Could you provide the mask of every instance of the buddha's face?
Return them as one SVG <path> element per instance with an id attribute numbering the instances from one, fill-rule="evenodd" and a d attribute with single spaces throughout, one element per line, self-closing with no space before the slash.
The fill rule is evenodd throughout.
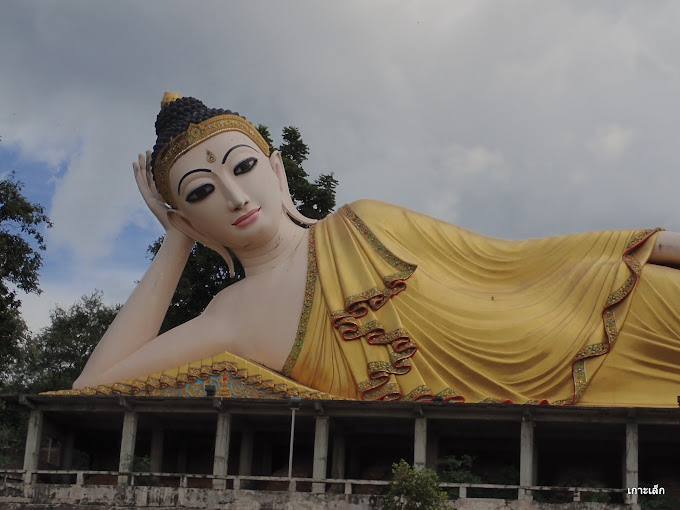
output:
<path id="1" fill-rule="evenodd" d="M 278 232 L 284 213 L 282 209 L 281 189 L 282 168 L 278 168 L 274 155 L 270 160 L 248 136 L 238 132 L 230 131 L 213 136 L 199 144 L 177 159 L 170 170 L 170 185 L 176 201 L 178 214 L 184 222 L 214 244 L 236 250 L 256 248 L 270 241 Z"/>

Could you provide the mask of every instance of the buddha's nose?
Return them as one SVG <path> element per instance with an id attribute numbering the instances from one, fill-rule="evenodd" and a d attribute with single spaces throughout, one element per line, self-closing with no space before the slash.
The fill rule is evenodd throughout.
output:
<path id="1" fill-rule="evenodd" d="M 247 194 L 241 187 L 236 184 L 232 183 L 225 183 L 225 196 L 227 204 L 230 210 L 236 210 L 243 209 L 248 202 L 249 202 Z"/>

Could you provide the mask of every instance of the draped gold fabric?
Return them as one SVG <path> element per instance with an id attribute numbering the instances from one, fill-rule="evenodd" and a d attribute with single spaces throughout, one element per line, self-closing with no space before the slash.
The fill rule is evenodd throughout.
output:
<path id="1" fill-rule="evenodd" d="M 275 398 L 297 395 L 307 398 L 390 399 L 416 400 L 440 397 L 453 402 L 498 402 L 628 406 L 675 407 L 680 388 L 680 270 L 645 264 L 653 246 L 654 230 L 596 232 L 518 241 L 495 240 L 406 209 L 376 201 L 363 200 L 343 207 L 311 228 L 306 294 L 298 330 L 291 352 L 281 374 L 227 352 L 133 381 L 56 393 L 67 394 L 116 394 L 204 396 L 206 382 L 215 385 L 219 396 L 230 397 Z"/>
<path id="2" fill-rule="evenodd" d="M 428 399 L 440 394 L 445 400 L 565 404 L 674 406 L 680 389 L 680 320 L 675 303 L 680 303 L 680 271 L 653 266 L 642 269 L 654 243 L 646 242 L 656 231 L 606 231 L 519 241 L 492 239 L 409 210 L 376 201 L 358 201 L 316 225 L 313 234 L 316 271 L 304 339 L 295 346 L 283 372 L 298 382 L 330 394 L 359 399 Z"/>

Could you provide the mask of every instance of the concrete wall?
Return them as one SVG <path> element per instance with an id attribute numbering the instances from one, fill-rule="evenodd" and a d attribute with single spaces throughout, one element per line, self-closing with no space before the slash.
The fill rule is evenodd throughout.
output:
<path id="1" fill-rule="evenodd" d="M 13 497 L 7 490 L 0 492 L 0 507 L 9 510 L 61 510 L 144 509 L 167 510 L 181 508 L 185 510 L 221 509 L 234 510 L 376 510 L 376 496 L 278 492 L 239 490 L 221 490 L 159 487 L 93 486 L 88 487 L 40 484 L 25 487 L 22 495 L 15 492 Z M 582 503 L 550 504 L 525 501 L 512 501 L 492 499 L 465 499 L 450 502 L 452 509 L 461 510 L 620 510 L 629 506 L 597 503 Z"/>

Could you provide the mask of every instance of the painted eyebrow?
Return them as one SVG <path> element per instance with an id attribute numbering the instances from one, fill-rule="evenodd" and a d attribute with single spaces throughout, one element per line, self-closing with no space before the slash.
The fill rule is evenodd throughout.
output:
<path id="1" fill-rule="evenodd" d="M 181 185 L 184 179 L 191 174 L 197 172 L 207 172 L 211 173 L 211 169 L 195 169 L 186 173 L 180 180 L 178 186 L 178 190 L 177 192 L 179 196 Z"/>
<path id="2" fill-rule="evenodd" d="M 255 151 L 256 150 L 252 147 L 248 145 L 244 144 L 239 144 L 232 147 L 228 150 L 224 156 L 223 161 L 222 159 L 222 164 L 225 164 L 227 158 L 231 152 L 235 149 L 239 147 L 246 147 L 250 148 Z"/>

